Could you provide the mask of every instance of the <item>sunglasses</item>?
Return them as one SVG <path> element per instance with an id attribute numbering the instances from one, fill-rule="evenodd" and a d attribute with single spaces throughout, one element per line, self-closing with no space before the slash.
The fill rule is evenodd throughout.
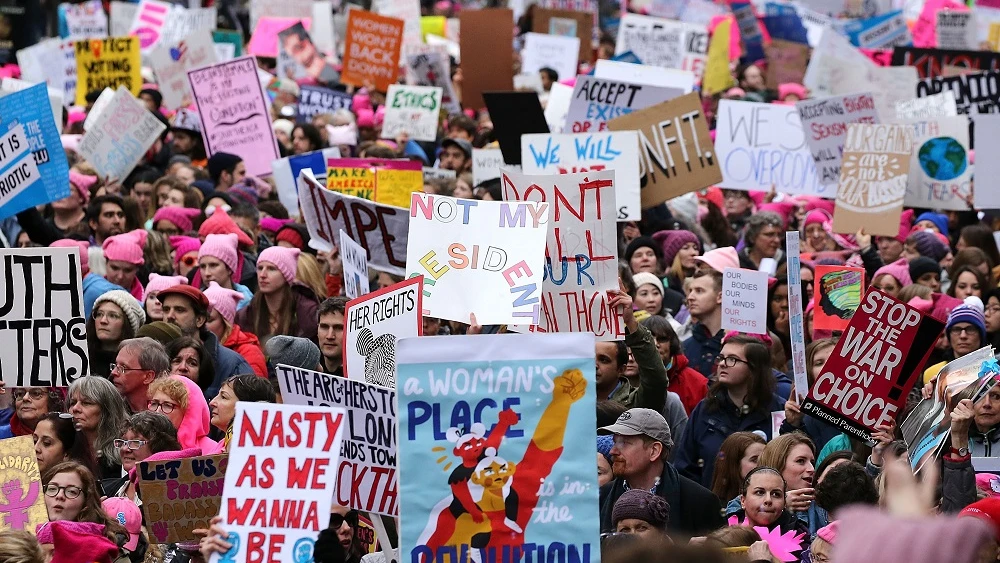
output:
<path id="1" fill-rule="evenodd" d="M 351 510 L 345 515 L 335 513 L 332 513 L 330 519 L 330 528 L 337 531 L 345 522 L 353 528 L 357 527 L 359 513 L 355 510 Z"/>

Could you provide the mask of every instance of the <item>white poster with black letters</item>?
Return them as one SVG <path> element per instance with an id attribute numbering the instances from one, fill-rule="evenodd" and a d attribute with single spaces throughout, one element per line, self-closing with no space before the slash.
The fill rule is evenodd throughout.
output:
<path id="1" fill-rule="evenodd" d="M 345 377 L 395 389 L 395 345 L 399 338 L 422 335 L 422 302 L 423 276 L 418 276 L 352 300 L 346 305 L 344 319 L 345 330 L 343 355 Z"/>

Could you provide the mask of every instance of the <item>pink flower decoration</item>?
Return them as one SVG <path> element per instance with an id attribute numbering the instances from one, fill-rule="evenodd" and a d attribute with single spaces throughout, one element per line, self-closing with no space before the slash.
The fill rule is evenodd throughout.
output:
<path id="1" fill-rule="evenodd" d="M 773 556 L 783 562 L 794 562 L 800 559 L 792 553 L 802 549 L 801 543 L 805 536 L 805 533 L 796 534 L 794 530 L 782 533 L 777 526 L 773 531 L 763 526 L 752 526 L 748 520 L 740 522 L 737 516 L 733 515 L 728 520 L 729 526 L 733 526 L 752 527 L 760 535 L 761 539 L 767 543 L 769 550 Z"/>

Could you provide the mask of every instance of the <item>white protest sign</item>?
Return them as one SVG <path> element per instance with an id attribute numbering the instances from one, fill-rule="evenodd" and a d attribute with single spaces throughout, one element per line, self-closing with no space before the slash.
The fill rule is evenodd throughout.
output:
<path id="1" fill-rule="evenodd" d="M 977 28 L 973 11 L 960 11 L 941 9 L 936 14 L 936 45 L 938 49 L 973 50 L 978 50 L 977 37 Z"/>
<path id="2" fill-rule="evenodd" d="M 968 161 L 969 139 L 968 119 L 964 116 L 935 118 L 927 120 L 910 120 L 902 123 L 912 128 L 914 141 L 906 194 L 904 205 L 909 207 L 963 211 L 968 209 L 967 199 L 971 193 L 972 181 L 972 169 Z"/>
<path id="3" fill-rule="evenodd" d="M 138 10 L 138 4 L 131 2 L 112 0 L 109 5 L 109 37 L 122 37 L 128 35 L 133 21 Z"/>
<path id="4" fill-rule="evenodd" d="M 21 48 L 17 53 L 17 60 L 22 72 L 21 79 L 33 84 L 44 82 L 51 88 L 62 92 L 64 106 L 70 104 L 75 100 L 77 66 L 75 56 L 75 42 L 58 39 L 47 39 L 29 47 Z M 61 109 L 56 124 L 62 124 Z"/>
<path id="5" fill-rule="evenodd" d="M 106 86 L 93 104 L 84 121 L 83 127 L 85 131 L 89 130 L 112 101 L 116 91 Z"/>
<path id="6" fill-rule="evenodd" d="M 41 180 L 41 176 L 36 164 L 34 155 L 30 150 L 28 138 L 23 125 L 19 124 L 10 129 L 0 137 L 0 207 L 5 205 L 37 181 Z M 13 295 L 22 296 L 22 292 Z M 6 319 L 6 314 L 0 316 Z"/>
<path id="7" fill-rule="evenodd" d="M 64 11 L 67 35 L 66 40 L 84 40 L 92 38 L 103 38 L 108 36 L 108 17 L 105 13 L 100 0 L 89 0 L 80 4 L 60 3 L 60 9 Z"/>
<path id="8" fill-rule="evenodd" d="M 808 146 L 798 113 L 793 106 L 726 100 L 721 100 L 718 107 L 715 146 L 717 159 L 723 172 L 722 188 L 769 191 L 773 185 L 777 192 L 799 195 L 812 195 L 831 198 L 836 196 L 836 187 L 823 185 L 817 176 L 816 165 Z"/>
<path id="9" fill-rule="evenodd" d="M 399 19 L 404 21 L 403 40 L 402 45 L 418 45 L 422 43 L 421 22 L 421 12 L 419 0 L 373 0 L 371 10 L 378 14 Z"/>
<path id="10" fill-rule="evenodd" d="M 233 547 L 228 554 L 212 554 L 211 561 L 311 561 L 314 543 L 320 532 L 328 527 L 331 507 L 340 474 L 341 436 L 348 431 L 348 414 L 342 407 L 269 404 L 240 401 L 236 407 L 220 512 L 223 526 Z"/>
<path id="11" fill-rule="evenodd" d="M 695 76 L 693 72 L 682 70 L 664 68 L 647 65 L 640 65 L 619 61 L 601 59 L 596 62 L 594 76 L 599 78 L 646 85 L 669 88 L 679 88 L 686 94 L 692 92 L 695 82 Z"/>
<path id="12" fill-rule="evenodd" d="M 764 272 L 737 268 L 726 268 L 723 275 L 722 329 L 728 331 L 736 331 L 752 334 L 768 334 L 768 329 L 766 325 L 768 302 L 767 298 L 768 284 L 768 273 Z"/>
<path id="13" fill-rule="evenodd" d="M 875 68 L 875 64 L 867 57 L 853 46 L 850 42 L 831 27 L 826 27 L 823 32 L 821 40 L 812 53 L 803 82 L 811 91 L 814 96 L 828 96 L 846 92 L 837 90 L 837 85 L 850 80 L 859 80 L 864 84 L 870 69 Z"/>
<path id="14" fill-rule="evenodd" d="M 543 113 L 547 124 L 551 132 L 562 132 L 564 123 L 569 109 L 573 88 L 567 85 L 559 83 L 553 83 L 550 89 L 548 100 Z"/>
<path id="15" fill-rule="evenodd" d="M 250 0 L 249 4 L 250 10 L 250 27 L 254 30 L 260 17 L 283 17 L 301 19 L 311 17 L 313 0 Z"/>
<path id="16" fill-rule="evenodd" d="M 450 113 L 460 113 L 460 108 L 450 75 L 450 64 L 447 53 L 442 47 L 439 52 L 432 51 L 408 54 L 406 60 L 406 81 L 408 85 L 435 86 L 442 88 L 442 106 Z"/>
<path id="17" fill-rule="evenodd" d="M 76 248 L 28 248 L 24 249 L 0 249 L 0 296 L 4 296 L 0 310 L 3 321 L 0 337 L 5 344 L 0 349 L 0 371 L 7 388 L 35 386 L 48 387 L 65 387 L 89 372 L 88 350 L 79 253 Z M 9 147 L 10 134 L 22 128 L 18 126 L 2 138 L 4 148 Z M 25 163 L 29 168 L 35 164 L 29 152 Z M 27 141 L 21 141 L 26 149 Z"/>
<path id="18" fill-rule="evenodd" d="M 647 108 L 683 95 L 683 90 L 678 88 L 666 88 L 608 80 L 587 76 L 579 76 L 575 83 L 568 112 L 566 116 L 564 132 L 581 133 L 603 131 L 607 129 L 607 122 L 617 117 Z"/>
<path id="19" fill-rule="evenodd" d="M 900 67 L 876 67 L 870 70 L 867 77 L 870 84 L 860 87 L 855 91 L 860 91 L 871 87 L 875 93 L 876 108 L 881 121 L 885 123 L 892 122 L 895 116 L 895 104 L 900 101 L 912 99 L 918 80 L 917 68 L 910 66 L 902 66 Z M 838 91 L 835 93 L 849 93 L 845 91 Z"/>
<path id="20" fill-rule="evenodd" d="M 121 180 L 126 178 L 145 153 L 166 129 L 165 125 L 154 117 L 124 86 L 119 86 L 108 106 L 81 139 L 79 145 L 79 151 L 94 167 L 101 177 L 109 177 Z"/>
<path id="21" fill-rule="evenodd" d="M 709 36 L 705 25 L 679 22 L 671 20 L 628 13 L 622 16 L 618 29 L 618 39 L 616 43 L 616 56 L 631 51 L 646 65 L 690 71 L 694 74 L 696 80 L 700 80 L 707 62 Z"/>
<path id="22" fill-rule="evenodd" d="M 809 390 L 805 351 L 806 350 L 804 324 L 800 251 L 800 231 L 786 231 L 787 268 L 788 274 L 789 323 L 791 350 L 791 355 L 796 395 L 800 401 L 806 396 Z"/>
<path id="23" fill-rule="evenodd" d="M 920 98 L 896 101 L 895 106 L 895 116 L 896 120 L 928 119 L 938 117 L 954 117 L 958 115 L 954 91 L 946 90 L 939 93 Z"/>
<path id="24" fill-rule="evenodd" d="M 545 274 L 543 300 L 543 316 L 531 332 L 593 332 L 601 342 L 624 339 L 624 325 L 618 311 L 609 305 L 609 291 L 618 288 L 618 255 L 615 192 L 615 171 L 609 170 L 585 173 L 532 176 L 504 170 L 502 179 L 505 201 L 535 201 L 550 202 L 549 218 L 553 227 L 548 231 L 545 247 Z M 518 330 L 523 331 L 528 327 L 520 326 Z"/>
<path id="25" fill-rule="evenodd" d="M 1000 159 L 994 155 L 1000 155 L 1000 114 L 980 114 L 974 116 L 976 151 L 980 156 L 975 164 L 976 177 L 983 179 L 991 179 L 1000 178 Z M 1000 208 L 1000 190 L 994 189 L 980 189 L 974 191 L 974 208 L 979 209 L 993 209 Z"/>
<path id="26" fill-rule="evenodd" d="M 634 131 L 607 132 L 572 134 L 525 134 L 521 140 L 523 173 L 536 175 L 579 173 L 614 169 L 615 196 L 617 207 L 616 219 L 620 221 L 629 220 L 639 220 L 641 216 L 638 140 L 638 133 Z"/>
<path id="27" fill-rule="evenodd" d="M 344 376 L 349 379 L 358 380 L 394 389 L 396 385 L 395 374 L 395 343 L 402 338 L 420 336 L 422 332 L 422 310 L 423 276 L 418 276 L 352 300 L 346 306 L 344 316 L 344 341 L 343 358 Z"/>
<path id="28" fill-rule="evenodd" d="M 501 174 L 500 170 L 504 163 L 502 152 L 499 148 L 479 149 L 474 148 L 472 152 L 473 163 L 472 168 L 474 186 L 478 186 L 484 182 L 493 179 L 500 178 Z"/>
<path id="29" fill-rule="evenodd" d="M 335 56 L 337 39 L 334 27 L 333 14 L 334 11 L 333 2 L 324 0 L 318 0 L 313 2 L 311 20 L 310 37 L 316 47 L 320 52 Z M 404 31 L 404 42 L 405 40 L 405 29 Z"/>
<path id="30" fill-rule="evenodd" d="M 456 62 L 460 63 L 460 46 L 458 42 L 446 38 L 431 34 L 427 34 L 424 39 L 428 45 L 435 46 L 441 46 L 445 48 L 447 52 L 451 57 L 455 58 Z"/>
<path id="31" fill-rule="evenodd" d="M 847 133 L 847 125 L 853 123 L 877 123 L 879 119 L 873 96 L 870 92 L 849 95 L 810 99 L 798 102 L 795 106 L 798 112 L 810 151 L 816 164 L 816 174 L 821 184 L 836 185 L 839 180 L 844 141 Z"/>
<path id="32" fill-rule="evenodd" d="M 177 43 L 170 43 L 163 41 L 147 56 L 156 75 L 160 91 L 163 97 L 163 105 L 169 109 L 174 109 L 188 105 L 193 101 L 187 71 L 211 65 L 219 61 L 216 54 L 215 45 L 212 40 L 211 32 L 208 28 L 195 31 Z"/>
<path id="33" fill-rule="evenodd" d="M 524 48 L 521 53 L 522 60 L 521 67 L 521 73 L 536 73 L 542 68 L 548 67 L 556 71 L 560 79 L 575 77 L 577 73 L 580 42 L 579 37 L 570 37 L 528 32 L 525 36 Z"/>
<path id="34" fill-rule="evenodd" d="M 542 84 L 540 73 L 525 73 L 514 75 L 513 80 L 514 90 L 518 91 L 527 90 L 533 91 L 540 94 L 544 92 L 544 88 Z"/>
<path id="35" fill-rule="evenodd" d="M 161 43 L 176 44 L 194 32 L 200 30 L 212 31 L 216 29 L 217 11 L 216 7 L 200 8 L 186 8 L 174 4 L 166 24 L 161 33 Z"/>
<path id="36" fill-rule="evenodd" d="M 288 209 L 291 216 L 299 217 L 299 201 L 297 183 L 297 178 L 300 171 L 305 168 L 311 169 L 316 180 L 322 185 L 326 185 L 327 161 L 332 158 L 340 158 L 340 152 L 338 148 L 329 148 L 284 158 L 272 161 L 272 178 L 276 184 L 279 201 Z"/>
<path id="37" fill-rule="evenodd" d="M 405 133 L 413 140 L 433 142 L 437 137 L 442 99 L 442 89 L 438 87 L 398 85 L 391 84 L 386 95 L 385 113 L 381 136 L 383 138 L 395 139 L 400 133 Z"/>
<path id="38" fill-rule="evenodd" d="M 231 43 L 213 43 L 214 48 L 216 55 L 216 60 L 219 62 L 224 62 L 229 61 L 235 58 L 235 45 Z"/>
<path id="39" fill-rule="evenodd" d="M 340 230 L 338 247 L 343 266 L 343 278 L 346 296 L 352 299 L 365 295 L 370 291 L 368 272 L 367 254 L 364 248 L 348 236 L 345 231 Z"/>

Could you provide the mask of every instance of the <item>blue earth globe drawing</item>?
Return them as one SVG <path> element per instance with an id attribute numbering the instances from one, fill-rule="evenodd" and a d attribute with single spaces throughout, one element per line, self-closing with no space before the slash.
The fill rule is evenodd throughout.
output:
<path id="1" fill-rule="evenodd" d="M 949 137 L 938 137 L 927 140 L 920 148 L 918 152 L 919 163 L 926 175 L 935 180 L 944 181 L 955 179 L 964 173 L 968 164 L 966 149 L 956 139 Z"/>

